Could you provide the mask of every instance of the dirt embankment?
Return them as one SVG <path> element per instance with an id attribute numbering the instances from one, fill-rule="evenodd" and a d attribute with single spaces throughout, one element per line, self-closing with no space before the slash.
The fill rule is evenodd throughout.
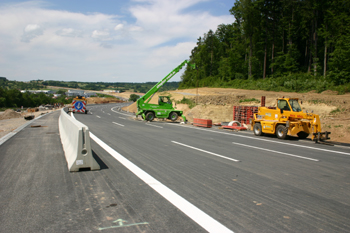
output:
<path id="1" fill-rule="evenodd" d="M 53 111 L 55 110 L 48 110 L 32 112 L 26 112 L 28 111 L 20 112 L 15 112 L 15 111 L 11 109 L 7 109 L 7 110 L 1 113 L 0 116 L 0 138 L 11 132 L 20 126 L 28 122 L 28 121 L 24 119 L 24 116 L 34 115 L 32 116 L 37 117 L 43 114 L 48 113 Z"/>
<path id="2" fill-rule="evenodd" d="M 341 142 L 350 143 L 350 94 L 340 95 L 332 91 L 326 91 L 322 93 L 315 93 L 314 91 L 307 93 L 294 93 L 248 90 L 221 88 L 200 88 L 196 89 L 190 89 L 173 91 L 169 91 L 165 93 L 159 93 L 159 95 L 170 95 L 173 100 L 179 101 L 184 97 L 190 99 L 198 104 L 190 110 L 187 104 L 176 104 L 177 109 L 184 111 L 184 114 L 191 123 L 194 118 L 212 119 L 213 123 L 233 121 L 233 106 L 258 106 L 261 104 L 255 101 L 249 102 L 245 102 L 245 100 L 252 99 L 261 100 L 261 96 L 266 96 L 266 106 L 275 106 L 277 98 L 283 97 L 288 97 L 299 98 L 303 103 L 301 104 L 303 111 L 312 111 L 320 116 L 323 131 L 331 131 L 331 140 Z M 123 109 L 130 112 L 136 112 L 136 105 L 133 104 Z M 158 95 L 155 95 L 151 101 L 153 103 L 157 103 Z"/>
<path id="3" fill-rule="evenodd" d="M 116 98 L 108 97 L 103 98 L 97 97 L 91 97 L 87 98 L 87 104 L 97 104 L 114 103 L 119 103 L 124 101 L 121 100 Z"/>
<path id="4" fill-rule="evenodd" d="M 0 120 L 10 119 L 14 118 L 18 118 L 22 117 L 22 114 L 11 109 L 8 109 L 0 115 Z"/>

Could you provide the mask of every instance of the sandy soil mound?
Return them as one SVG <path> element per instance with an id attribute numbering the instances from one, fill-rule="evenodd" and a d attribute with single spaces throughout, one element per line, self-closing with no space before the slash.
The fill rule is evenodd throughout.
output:
<path id="1" fill-rule="evenodd" d="M 221 105 L 198 105 L 191 109 L 185 104 L 177 104 L 177 109 L 180 110 L 184 111 L 184 114 L 189 122 L 193 122 L 193 118 L 210 119 L 211 119 L 213 123 L 227 122 L 232 121 L 233 117 L 233 105 L 219 106 Z"/>
<path id="2" fill-rule="evenodd" d="M 11 109 L 7 109 L 4 113 L 0 115 L 0 120 L 15 118 L 19 118 L 22 117 L 21 113 L 15 112 L 15 111 Z"/>
<path id="3" fill-rule="evenodd" d="M 119 99 L 110 97 L 103 98 L 97 97 L 91 97 L 87 98 L 87 104 L 98 104 L 111 103 L 115 103 L 124 102 Z"/>
<path id="4" fill-rule="evenodd" d="M 126 107 L 122 108 L 123 110 L 129 112 L 136 113 L 137 109 L 136 102 L 134 102 L 134 103 Z"/>
<path id="5" fill-rule="evenodd" d="M 230 94 L 228 95 L 204 95 L 196 97 L 191 97 L 190 99 L 194 102 L 198 104 L 209 105 L 224 105 L 222 106 L 229 105 L 239 105 L 239 101 L 246 98 L 246 96 L 244 95 L 236 95 Z"/>

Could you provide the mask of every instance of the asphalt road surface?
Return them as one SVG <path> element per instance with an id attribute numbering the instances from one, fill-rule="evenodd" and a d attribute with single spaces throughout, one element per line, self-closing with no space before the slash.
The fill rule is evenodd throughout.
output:
<path id="1" fill-rule="evenodd" d="M 133 115 L 120 111 L 122 104 L 88 105 L 89 114 L 74 114 L 74 118 L 89 126 L 93 153 L 102 169 L 98 171 L 69 172 L 60 142 L 57 123 L 59 112 L 48 114 L 32 123 L 0 145 L 0 232 L 165 232 L 350 232 L 350 147 L 318 145 L 304 140 L 279 140 L 275 137 L 256 137 L 250 132 L 235 132 L 215 128 L 207 129 L 163 121 L 147 122 L 135 119 Z"/>
<path id="2" fill-rule="evenodd" d="M 150 182 L 142 180 L 130 182 L 129 187 L 122 191 L 126 195 L 133 195 L 132 202 L 136 212 L 141 213 L 142 219 L 152 225 L 152 220 L 159 225 L 153 230 L 180 232 L 195 230 L 199 232 L 201 228 L 210 229 L 190 214 L 196 208 L 208 217 L 206 221 L 218 227 L 226 228 L 234 232 L 350 232 L 350 149 L 345 147 L 334 147 L 312 143 L 308 141 L 288 140 L 279 140 L 274 137 L 257 137 L 247 132 L 234 132 L 217 129 L 208 129 L 166 122 L 148 122 L 137 120 L 131 115 L 118 111 L 118 107 L 114 105 L 98 105 L 91 108 L 90 115 L 75 114 L 76 119 L 87 125 L 93 135 L 144 172 L 191 204 L 193 204 L 182 209 L 176 201 L 169 207 L 169 201 L 160 200 L 164 198 L 172 202 L 171 198 L 157 191 Z M 98 152 L 111 171 L 116 166 L 120 166 L 120 162 L 102 149 L 100 145 L 94 143 L 93 146 Z M 142 201 L 139 197 L 146 192 L 151 192 L 150 196 L 157 196 L 157 201 L 151 204 L 146 200 Z M 149 220 L 153 215 L 166 221 L 162 225 L 155 219 Z M 112 182 L 117 182 L 119 176 L 111 177 Z M 195 227 L 190 223 L 186 217 L 196 222 Z M 179 208 L 185 216 L 177 216 Z M 189 228 L 177 226 L 189 224 Z M 159 194 L 163 197 L 158 201 Z"/>

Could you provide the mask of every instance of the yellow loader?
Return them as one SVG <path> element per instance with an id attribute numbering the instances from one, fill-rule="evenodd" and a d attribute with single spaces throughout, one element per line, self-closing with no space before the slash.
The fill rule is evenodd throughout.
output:
<path id="1" fill-rule="evenodd" d="M 307 138 L 311 133 L 312 137 L 312 140 L 316 142 L 325 140 L 330 139 L 329 136 L 330 132 L 321 132 L 321 123 L 319 117 L 319 115 L 306 112 L 305 114 L 301 109 L 298 98 L 283 98 L 285 97 L 277 99 L 276 107 L 267 107 L 263 106 L 259 107 L 258 112 L 254 114 L 253 118 L 251 120 L 251 128 L 256 136 L 260 136 L 264 134 L 276 134 L 277 137 L 281 139 L 285 139 L 289 136 L 297 136 L 302 139 Z M 265 101 L 261 102 L 264 103 Z"/>

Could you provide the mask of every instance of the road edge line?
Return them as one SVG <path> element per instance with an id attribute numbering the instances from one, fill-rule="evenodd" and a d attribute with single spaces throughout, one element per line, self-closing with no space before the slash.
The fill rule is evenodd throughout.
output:
<path id="1" fill-rule="evenodd" d="M 234 233 L 232 231 L 211 217 L 179 195 L 164 185 L 147 173 L 120 154 L 105 143 L 92 133 L 90 131 L 90 137 L 100 146 L 113 157 L 127 168 L 139 178 L 147 184 L 158 193 L 180 210 L 186 215 L 202 227 L 209 232 L 218 232 L 223 233 L 227 232 Z"/>

